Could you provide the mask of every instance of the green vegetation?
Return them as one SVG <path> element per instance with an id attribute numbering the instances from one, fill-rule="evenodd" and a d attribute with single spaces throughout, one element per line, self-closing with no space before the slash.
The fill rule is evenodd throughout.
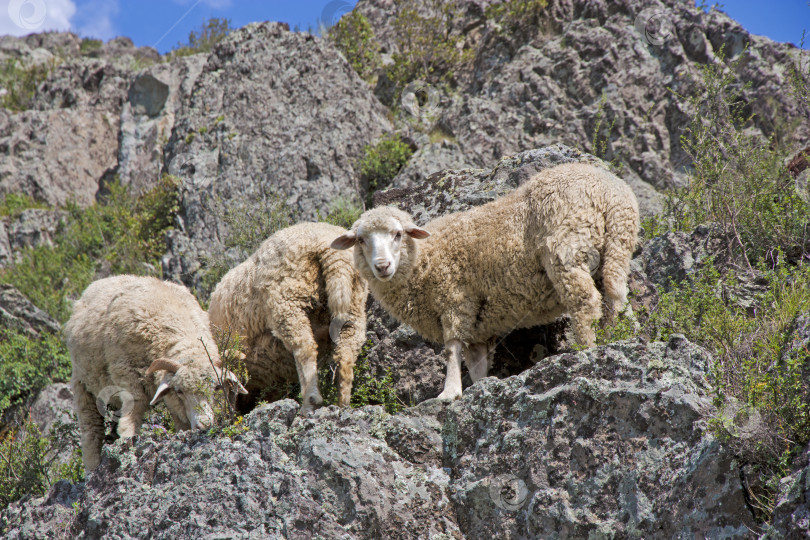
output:
<path id="1" fill-rule="evenodd" d="M 227 231 L 221 238 L 225 249 L 204 258 L 203 263 L 202 284 L 204 289 L 210 292 L 233 264 L 235 259 L 240 262 L 249 256 L 273 233 L 296 222 L 295 215 L 280 196 L 274 193 L 268 193 L 260 204 L 250 201 L 230 201 L 226 204 L 219 198 L 211 202 L 212 211 L 217 215 L 217 219 L 227 227 Z"/>
<path id="2" fill-rule="evenodd" d="M 390 370 L 386 370 L 385 376 L 379 379 L 373 376 L 367 357 L 368 353 L 372 346 L 370 339 L 364 344 L 354 367 L 354 377 L 350 405 L 354 408 L 362 407 L 368 405 L 380 405 L 390 414 L 394 414 L 404 408 L 405 404 L 400 400 L 395 391 L 393 380 Z M 320 368 L 318 376 L 319 389 L 324 400 L 324 406 L 337 404 L 338 396 L 338 390 L 336 376 L 336 365 L 328 364 Z"/>
<path id="3" fill-rule="evenodd" d="M 413 150 L 408 144 L 404 142 L 398 134 L 386 134 L 376 144 L 367 146 L 364 151 L 364 155 L 360 162 L 361 179 L 367 194 L 368 203 L 374 191 L 386 187 L 408 161 L 413 154 Z"/>
<path id="4" fill-rule="evenodd" d="M 350 228 L 363 212 L 363 207 L 358 203 L 342 197 L 338 197 L 332 206 L 325 217 L 320 214 L 320 211 L 317 212 L 318 216 L 318 220 L 333 224 L 347 229 Z"/>
<path id="5" fill-rule="evenodd" d="M 523 33 L 536 31 L 545 8 L 547 7 L 547 0 L 510 0 L 505 2 L 489 5 L 485 11 L 485 16 L 499 25 L 501 34 L 513 37 Z"/>
<path id="6" fill-rule="evenodd" d="M 113 274 L 129 273 L 140 275 L 158 275 L 161 257 L 165 250 L 164 231 L 172 226 L 179 205 L 178 180 L 168 175 L 163 177 L 155 187 L 138 197 L 131 195 L 126 188 L 117 184 L 112 184 L 102 202 L 83 209 L 74 204 L 67 205 L 68 216 L 55 237 L 53 246 L 40 246 L 22 251 L 18 262 L 0 272 L 0 282 L 12 284 L 36 305 L 49 313 L 61 322 L 65 322 L 70 314 L 70 300 L 78 297 L 103 267 Z"/>
<path id="7" fill-rule="evenodd" d="M 78 442 L 78 427 L 74 424 L 55 423 L 46 437 L 41 434 L 36 424 L 28 421 L 4 436 L 0 443 L 0 510 L 4 509 L 11 503 L 26 495 L 41 496 L 57 481 L 64 479 L 74 483 L 84 479 L 84 474 Z M 66 449 L 73 449 L 67 463 L 59 463 L 56 459 L 60 453 L 64 455 Z"/>
<path id="8" fill-rule="evenodd" d="M 40 84 L 46 80 L 57 64 L 55 60 L 25 67 L 18 59 L 7 59 L 0 67 L 0 86 L 7 92 L 0 97 L 0 107 L 16 112 L 24 111 L 31 108 L 36 91 Z"/>
<path id="9" fill-rule="evenodd" d="M 80 54 L 83 56 L 87 56 L 93 52 L 98 50 L 102 47 L 103 43 L 100 39 L 87 38 L 83 38 L 80 44 Z"/>
<path id="10" fill-rule="evenodd" d="M 0 202 L 0 217 L 10 217 L 13 219 L 19 217 L 24 210 L 35 208 L 44 209 L 50 208 L 46 204 L 36 201 L 28 195 L 15 193 L 7 193 Z"/>
<path id="11" fill-rule="evenodd" d="M 232 30 L 230 19 L 211 18 L 207 21 L 202 23 L 199 28 L 190 32 L 187 43 L 178 43 L 174 49 L 169 55 L 173 57 L 181 57 L 204 52 L 207 53 L 211 51 L 215 45 L 225 39 Z"/>
<path id="12" fill-rule="evenodd" d="M 0 329 L 0 418 L 11 407 L 22 403 L 36 391 L 53 382 L 65 382 L 70 378 L 71 365 L 66 347 L 57 336 L 45 333 L 40 339 L 33 339 L 18 331 L 7 329 Z"/>
<path id="13" fill-rule="evenodd" d="M 333 26 L 328 31 L 327 37 L 342 53 L 355 71 L 366 81 L 373 85 L 377 69 L 382 65 L 379 50 L 379 45 L 368 21 L 360 12 L 354 10 L 344 16 Z"/>
<path id="14" fill-rule="evenodd" d="M 703 65 L 696 92 L 686 98 L 692 116 L 680 143 L 694 162 L 688 185 L 670 194 L 665 215 L 644 222 L 648 238 L 672 231 L 691 232 L 697 225 L 712 223 L 723 244 L 722 251 L 704 262 L 686 281 L 671 284 L 648 313 L 637 313 L 640 326 L 624 319 L 608 332 L 600 332 L 600 342 L 640 336 L 661 341 L 678 332 L 713 352 L 712 381 L 718 411 L 710 426 L 759 479 L 749 487 L 749 496 L 763 523 L 772 515 L 780 479 L 789 473 L 791 461 L 810 443 L 810 353 L 795 335 L 796 326 L 810 311 L 810 267 L 807 262 L 810 251 L 810 207 L 800 196 L 783 163 L 789 155 L 774 134 L 769 139 L 752 134 L 742 95 L 746 87 L 733 77 L 738 63 L 744 61 L 745 52 L 733 62 Z M 810 78 L 795 68 L 793 80 L 797 96 L 810 96 Z M 601 148 L 595 137 L 594 148 Z"/>

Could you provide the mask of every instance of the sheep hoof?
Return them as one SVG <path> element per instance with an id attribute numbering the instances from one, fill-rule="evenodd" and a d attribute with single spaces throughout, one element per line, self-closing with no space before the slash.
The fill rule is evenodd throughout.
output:
<path id="1" fill-rule="evenodd" d="M 445 389 L 436 399 L 447 402 L 451 402 L 461 397 L 462 392 L 454 389 Z"/>

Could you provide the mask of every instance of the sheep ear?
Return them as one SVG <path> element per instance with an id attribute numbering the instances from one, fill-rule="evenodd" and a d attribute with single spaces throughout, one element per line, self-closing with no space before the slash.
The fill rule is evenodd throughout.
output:
<path id="1" fill-rule="evenodd" d="M 412 224 L 408 224 L 404 226 L 404 231 L 411 237 L 417 239 L 424 239 L 430 236 L 429 232 L 416 226 Z"/>
<path id="2" fill-rule="evenodd" d="M 175 374 L 172 373 L 166 373 L 159 384 L 155 394 L 153 398 L 150 403 L 150 406 L 154 406 L 158 402 L 167 394 L 170 389 L 170 383 Z"/>
<path id="3" fill-rule="evenodd" d="M 356 233 L 352 231 L 348 231 L 342 235 L 334 240 L 331 244 L 331 248 L 338 250 L 344 250 L 350 248 L 354 246 L 356 241 Z"/>

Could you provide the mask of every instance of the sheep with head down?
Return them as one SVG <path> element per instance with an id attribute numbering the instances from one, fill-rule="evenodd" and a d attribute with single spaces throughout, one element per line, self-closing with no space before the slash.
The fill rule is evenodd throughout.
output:
<path id="1" fill-rule="evenodd" d="M 461 362 L 463 354 L 473 382 L 487 375 L 494 339 L 516 329 L 549 323 L 566 313 L 570 315 L 576 343 L 589 347 L 596 343 L 592 323 L 605 314 L 603 323 L 611 323 L 622 310 L 630 308 L 627 302 L 629 265 L 639 229 L 638 202 L 628 185 L 605 169 L 584 163 L 562 164 L 540 172 L 510 194 L 479 207 L 437 218 L 418 228 L 409 214 L 392 207 L 375 208 L 362 214 L 349 231 L 333 240 L 332 247 L 340 250 L 354 247 L 354 265 L 368 283 L 372 294 L 388 312 L 429 340 L 446 345 L 447 375 L 440 399 L 451 400 L 461 396 Z M 604 299 L 597 288 L 595 279 L 603 283 Z"/>
<path id="2" fill-rule="evenodd" d="M 223 373 L 216 345 L 211 335 L 208 318 L 193 296 L 185 287 L 153 278 L 123 275 L 99 280 L 91 284 L 76 303 L 71 317 L 64 329 L 73 367 L 71 382 L 74 395 L 74 406 L 80 429 L 84 467 L 89 472 L 98 466 L 105 431 L 103 408 L 115 397 L 119 405 L 117 432 L 120 437 L 130 437 L 136 434 L 149 407 L 163 399 L 178 429 L 195 429 L 208 427 L 213 423 L 212 394 L 223 382 L 229 395 L 247 392 L 232 373 Z"/>

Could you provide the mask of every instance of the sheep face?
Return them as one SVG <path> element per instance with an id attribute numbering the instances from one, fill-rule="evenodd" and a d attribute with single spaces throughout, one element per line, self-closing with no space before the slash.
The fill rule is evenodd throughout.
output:
<path id="1" fill-rule="evenodd" d="M 192 429 L 203 429 L 211 426 L 214 421 L 214 414 L 210 403 L 216 391 L 220 391 L 219 381 L 223 379 L 228 389 L 229 400 L 237 393 L 247 393 L 246 389 L 239 383 L 233 373 L 228 373 L 227 377 L 223 378 L 219 368 L 213 374 L 210 369 L 203 370 L 191 364 L 183 365 L 168 360 L 156 360 L 150 367 L 146 374 L 159 370 L 165 370 L 150 405 L 154 405 L 170 395 L 177 399 L 167 399 L 166 403 L 171 409 L 179 401 L 182 405 L 181 410 L 172 411 L 177 415 L 186 418 Z"/>
<path id="2" fill-rule="evenodd" d="M 390 281 L 396 274 L 404 253 L 408 252 L 408 237 L 415 239 L 425 239 L 431 234 L 414 225 L 410 217 L 403 212 L 390 208 L 382 208 L 368 211 L 360 217 L 351 230 L 337 238 L 331 245 L 334 249 L 346 249 L 355 246 L 355 265 L 367 279 L 373 278 L 380 281 Z"/>

